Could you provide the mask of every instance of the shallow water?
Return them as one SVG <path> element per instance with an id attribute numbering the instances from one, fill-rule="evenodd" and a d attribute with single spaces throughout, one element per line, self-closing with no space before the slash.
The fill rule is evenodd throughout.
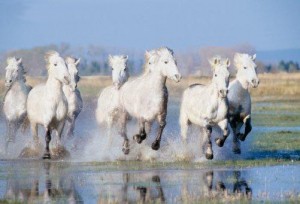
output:
<path id="1" fill-rule="evenodd" d="M 132 120 L 128 126 L 128 136 L 131 141 L 131 153 L 126 157 L 121 150 L 122 144 L 122 138 L 116 134 L 113 139 L 113 143 L 109 147 L 105 128 L 99 128 L 96 123 L 94 115 L 96 99 L 86 103 L 76 123 L 75 137 L 71 140 L 64 138 L 64 143 L 71 154 L 71 159 L 67 162 L 44 162 L 40 160 L 15 160 L 24 147 L 29 145 L 32 139 L 29 130 L 24 134 L 19 133 L 15 144 L 11 144 L 8 155 L 4 154 L 5 124 L 3 117 L 0 117 L 0 134 L 4 135 L 0 153 L 0 198 L 16 201 L 38 202 L 57 201 L 62 203 L 67 202 L 103 203 L 136 202 L 150 201 L 174 203 L 189 202 L 203 202 L 215 199 L 219 201 L 249 200 L 262 201 L 269 200 L 273 201 L 300 200 L 300 165 L 244 168 L 229 168 L 205 167 L 207 163 L 202 151 L 203 139 L 198 127 L 190 127 L 188 145 L 183 145 L 180 136 L 180 128 L 178 122 L 180 103 L 176 100 L 171 100 L 168 108 L 167 125 L 164 131 L 160 151 L 151 150 L 151 144 L 154 140 L 156 129 L 155 125 L 147 139 L 140 146 L 132 141 L 132 135 L 136 133 L 138 129 L 136 121 Z M 241 143 L 242 155 L 236 155 L 232 153 L 232 136 L 228 138 L 223 148 L 216 147 L 213 141 L 214 160 L 226 161 L 239 160 L 279 159 L 300 160 L 300 150 L 280 151 L 265 151 L 252 148 L 253 138 L 259 138 L 259 134 L 286 131 L 300 132 L 300 126 L 288 127 L 273 126 L 275 127 L 255 126 L 245 142 Z M 188 169 L 184 168 L 177 162 L 184 161 L 196 164 L 201 163 L 204 169 L 192 168 Z M 123 163 L 129 160 L 138 161 L 139 170 L 134 171 Z M 157 160 L 159 164 L 150 169 L 142 167 L 144 162 L 150 163 Z M 172 167 L 163 169 L 159 166 L 165 162 L 172 162 Z M 221 134 L 217 129 L 213 129 L 213 138 Z M 40 141 L 44 144 L 43 129 L 40 134 Z M 100 162 L 101 166 L 81 162 L 96 162 Z M 113 167 L 106 165 L 106 161 L 113 162 Z"/>
<path id="2" fill-rule="evenodd" d="M 63 142 L 71 154 L 72 161 L 107 161 L 130 160 L 153 160 L 167 162 L 172 162 L 184 160 L 195 162 L 204 161 L 206 160 L 203 154 L 203 145 L 205 141 L 198 127 L 191 127 L 189 132 L 188 145 L 183 145 L 180 136 L 180 127 L 178 123 L 180 103 L 178 98 L 171 98 L 168 107 L 167 124 L 162 137 L 161 148 L 158 152 L 151 149 L 151 144 L 154 140 L 157 127 L 155 123 L 151 133 L 141 145 L 137 144 L 132 140 L 132 136 L 137 133 L 138 129 L 137 123 L 134 119 L 128 123 L 128 137 L 130 140 L 131 153 L 126 157 L 121 150 L 123 139 L 115 132 L 111 146 L 108 145 L 108 138 L 104 127 L 98 127 L 95 119 L 94 112 L 97 101 L 96 99 L 90 100 L 85 100 L 84 109 L 77 119 L 75 131 L 75 137 L 72 139 L 63 138 Z M 252 131 L 245 142 L 241 143 L 242 155 L 236 155 L 232 153 L 232 136 L 229 136 L 223 148 L 217 147 L 214 143 L 214 138 L 220 136 L 221 132 L 216 128 L 213 129 L 213 147 L 215 160 L 261 158 L 279 158 L 282 156 L 286 159 L 286 153 L 280 151 L 276 153 L 270 152 L 255 152 L 251 147 L 254 136 L 262 133 L 266 133 L 278 131 L 291 131 L 300 132 L 300 126 L 287 127 L 275 126 L 262 126 L 254 125 Z M 25 134 L 19 133 L 16 139 L 16 143 L 10 145 L 8 155 L 3 153 L 5 141 L 5 123 L 3 117 L 0 117 L 0 134 L 2 134 L 2 147 L 0 151 L 0 159 L 13 159 L 17 158 L 22 149 L 32 143 L 29 129 Z M 44 131 L 40 127 L 40 140 L 44 145 Z M 255 106 L 268 106 L 268 103 L 256 103 Z M 52 146 L 54 146 L 56 138 L 54 132 Z M 299 159 L 300 155 L 296 151 L 296 157 L 291 158 Z M 295 154 L 292 150 L 292 156 Z"/>
<path id="3" fill-rule="evenodd" d="M 208 200 L 220 200 L 224 201 L 241 200 L 246 200 L 263 201 L 267 200 L 276 201 L 299 199 L 300 193 L 300 166 L 283 166 L 261 167 L 238 169 L 227 168 L 203 169 L 184 169 L 174 167 L 170 169 L 145 169 L 136 171 L 118 170 L 122 165 L 114 169 L 108 170 L 102 169 L 95 165 L 75 163 L 50 162 L 34 161 L 26 162 L 22 161 L 1 161 L 0 166 L 0 198 L 12 201 L 31 202 L 47 202 L 51 201 L 60 202 L 76 202 L 93 203 L 120 202 L 124 203 L 128 202 L 159 201 L 165 201 L 168 203 L 181 203 L 182 201 L 193 202 Z"/>

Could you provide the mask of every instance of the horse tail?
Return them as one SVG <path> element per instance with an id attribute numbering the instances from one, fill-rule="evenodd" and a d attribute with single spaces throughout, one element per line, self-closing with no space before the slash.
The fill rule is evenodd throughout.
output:
<path id="1" fill-rule="evenodd" d="M 21 131 L 24 135 L 25 132 L 28 128 L 30 124 L 30 122 L 28 116 L 26 115 L 22 123 L 21 127 Z"/>

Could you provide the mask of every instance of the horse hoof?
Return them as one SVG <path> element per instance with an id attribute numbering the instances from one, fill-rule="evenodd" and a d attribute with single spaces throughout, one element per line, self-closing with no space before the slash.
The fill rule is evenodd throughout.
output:
<path id="1" fill-rule="evenodd" d="M 205 154 L 206 158 L 206 159 L 211 160 L 213 159 L 213 154 L 209 154 L 207 153 Z"/>
<path id="2" fill-rule="evenodd" d="M 245 141 L 246 137 L 244 134 L 240 133 L 238 133 L 237 137 L 238 137 L 240 141 Z"/>
<path id="3" fill-rule="evenodd" d="M 142 141 L 146 139 L 147 135 L 145 133 L 141 133 L 143 134 L 140 134 L 140 137 Z"/>
<path id="4" fill-rule="evenodd" d="M 219 138 L 216 138 L 215 140 L 216 144 L 220 147 L 223 147 L 224 143 L 224 141 Z"/>
<path id="5" fill-rule="evenodd" d="M 152 145 L 152 149 L 157 151 L 160 147 L 160 141 L 156 140 Z"/>
<path id="6" fill-rule="evenodd" d="M 138 134 L 137 134 L 133 136 L 133 139 L 139 144 L 141 144 L 143 140 L 142 139 L 140 135 Z"/>
<path id="7" fill-rule="evenodd" d="M 45 153 L 42 158 L 42 159 L 46 160 L 51 159 L 51 157 L 50 153 Z"/>
<path id="8" fill-rule="evenodd" d="M 241 149 L 239 148 L 234 148 L 233 151 L 234 154 L 241 154 Z"/>
<path id="9" fill-rule="evenodd" d="M 130 151 L 130 149 L 128 148 L 122 148 L 123 153 L 126 155 L 128 155 Z"/>

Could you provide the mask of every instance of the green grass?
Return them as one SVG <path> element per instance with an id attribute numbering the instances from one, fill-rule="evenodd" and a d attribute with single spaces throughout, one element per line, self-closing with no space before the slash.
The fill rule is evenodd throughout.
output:
<path id="1" fill-rule="evenodd" d="M 255 126 L 274 127 L 292 127 L 299 126 L 300 124 L 300 112 L 299 114 L 295 114 L 277 113 L 256 113 L 252 114 L 252 125 Z"/>
<path id="2" fill-rule="evenodd" d="M 281 131 L 277 132 L 273 132 L 263 133 L 255 136 L 253 144 L 253 148 L 255 148 L 261 150 L 275 151 L 282 150 L 296 151 L 300 151 L 300 132 L 284 131 Z"/>
<path id="3" fill-rule="evenodd" d="M 261 102 L 253 103 L 252 114 L 252 122 L 253 126 L 260 126 L 279 127 L 277 126 L 286 127 L 291 127 L 300 126 L 300 101 L 296 100 L 297 101 L 287 101 L 265 102 Z"/>

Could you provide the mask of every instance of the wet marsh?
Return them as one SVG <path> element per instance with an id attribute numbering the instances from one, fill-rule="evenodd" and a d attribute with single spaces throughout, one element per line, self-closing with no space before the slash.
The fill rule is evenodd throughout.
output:
<path id="1" fill-rule="evenodd" d="M 180 203 L 211 202 L 211 203 L 228 202 L 271 201 L 283 201 L 300 202 L 300 182 L 299 178 L 300 160 L 300 96 L 294 86 L 297 80 L 293 76 L 291 86 L 292 91 L 279 92 L 265 91 L 253 90 L 252 120 L 253 130 L 242 145 L 242 155 L 236 155 L 232 153 L 232 135 L 228 139 L 223 148 L 213 147 L 217 157 L 212 161 L 206 161 L 201 153 L 201 135 L 196 127 L 191 128 L 189 142 L 187 147 L 183 146 L 180 140 L 178 120 L 181 92 L 186 85 L 203 79 L 191 78 L 184 80 L 181 85 L 169 83 L 170 100 L 168 111 L 167 125 L 163 135 L 161 151 L 155 152 L 149 147 L 153 139 L 153 133 L 140 146 L 132 142 L 132 151 L 127 158 L 121 152 L 121 141 L 118 135 L 114 139 L 113 148 L 107 149 L 107 139 L 103 128 L 99 128 L 94 119 L 94 110 L 99 90 L 109 84 L 109 77 L 93 77 L 94 83 L 84 77 L 79 85 L 83 95 L 85 104 L 83 111 L 78 119 L 74 140 L 65 140 L 67 148 L 71 154 L 71 160 L 46 162 L 38 158 L 27 160 L 18 159 L 18 154 L 21 150 L 31 139 L 29 130 L 24 135 L 18 134 L 17 143 L 10 148 L 10 156 L 5 155 L 1 150 L 0 173 L 0 196 L 1 202 L 54 202 L 117 203 L 123 202 Z M 137 130 L 136 121 L 132 120 L 129 126 L 129 139 Z M 5 122 L 1 116 L 0 121 L 1 132 L 4 141 L 5 129 Z M 39 83 L 41 79 L 28 79 L 29 83 L 34 84 Z M 273 80 L 273 76 L 268 78 L 262 76 L 262 88 L 265 81 Z M 217 129 L 212 131 L 215 137 L 219 133 Z M 44 141 L 42 131 L 39 138 Z M 207 78 L 202 80 L 207 83 Z"/>

